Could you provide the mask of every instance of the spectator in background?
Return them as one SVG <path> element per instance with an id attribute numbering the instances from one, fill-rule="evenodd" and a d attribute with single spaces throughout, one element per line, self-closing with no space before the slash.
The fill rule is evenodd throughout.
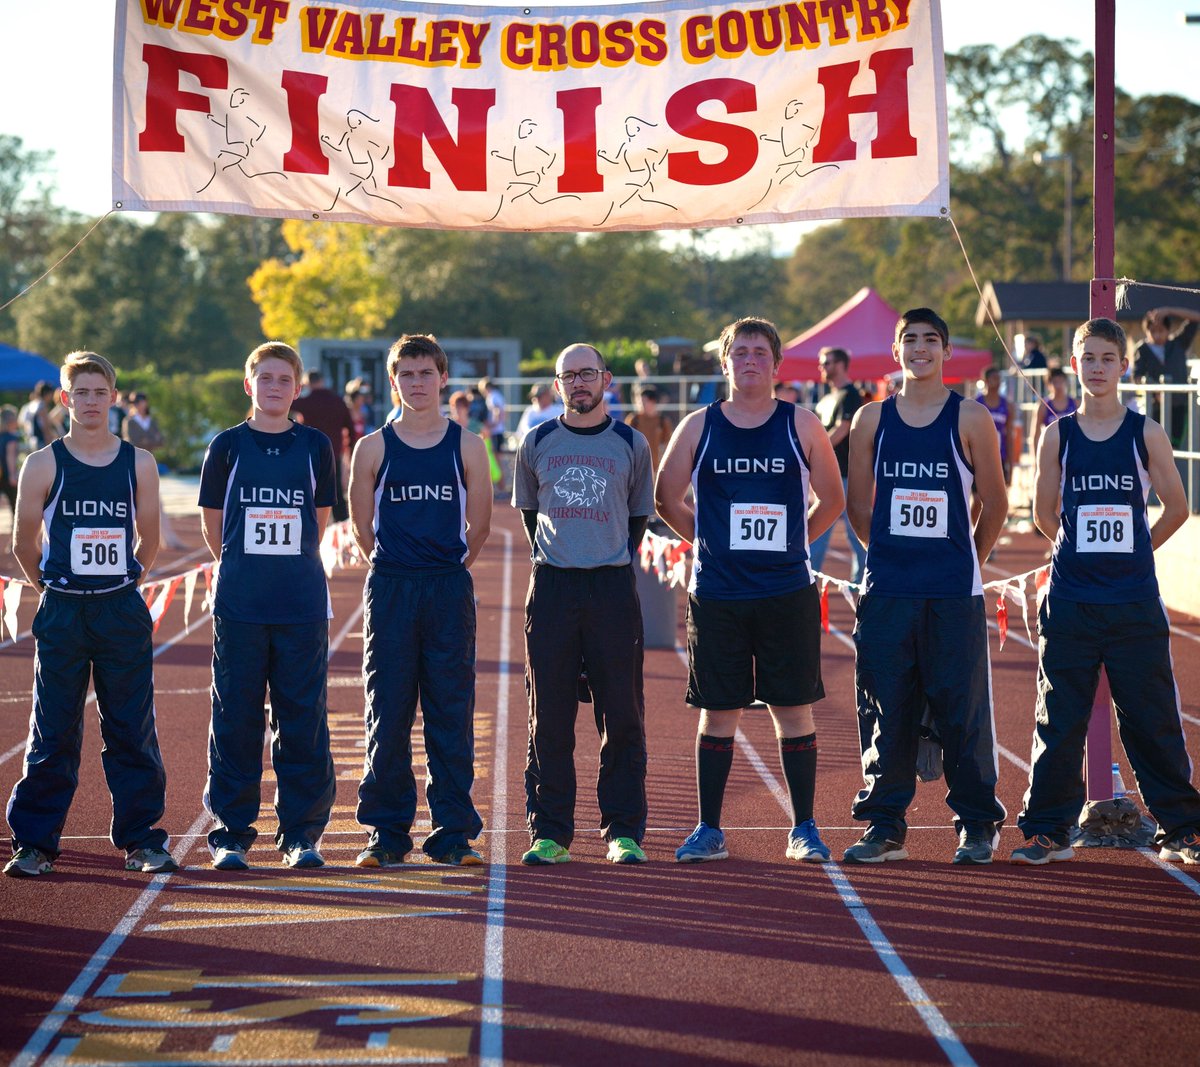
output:
<path id="1" fill-rule="evenodd" d="M 650 447 L 652 466 L 652 471 L 657 472 L 663 454 L 674 430 L 674 424 L 671 418 L 659 412 L 659 393 L 653 386 L 643 386 L 636 394 L 635 411 L 627 415 L 624 421 L 645 436 Z"/>
<path id="2" fill-rule="evenodd" d="M 56 389 L 54 384 L 42 380 L 31 393 L 29 402 L 20 410 L 20 423 L 24 431 L 30 451 L 36 451 L 62 436 L 59 425 L 54 416 L 55 395 Z"/>
<path id="3" fill-rule="evenodd" d="M 391 407 L 386 416 L 384 425 L 390 422 L 399 417 L 401 409 L 401 403 L 399 395 L 395 388 L 391 387 L 390 391 L 391 397 Z"/>
<path id="4" fill-rule="evenodd" d="M 774 395 L 777 400 L 795 404 L 799 402 L 799 391 L 795 383 L 785 382 L 777 382 L 774 387 Z"/>
<path id="5" fill-rule="evenodd" d="M 1144 340 L 1135 348 L 1132 375 L 1132 381 L 1142 384 L 1186 384 L 1188 380 L 1187 355 L 1200 323 L 1200 312 L 1180 307 L 1159 307 L 1148 312 L 1143 319 Z M 1186 429 L 1187 397 L 1181 393 L 1171 397 L 1169 421 L 1162 417 L 1162 405 L 1158 397 L 1151 398 L 1150 418 L 1163 423 L 1176 448 L 1181 446 Z"/>
<path id="6" fill-rule="evenodd" d="M 167 467 L 158 457 L 166 442 L 166 438 L 150 410 L 148 398 L 144 392 L 130 393 L 130 407 L 122 426 L 122 437 L 129 443 L 154 455 L 160 475 L 167 472 Z M 184 543 L 173 530 L 160 492 L 159 496 L 160 514 L 160 534 L 162 542 L 168 549 L 177 550 L 184 548 Z"/>
<path id="7" fill-rule="evenodd" d="M 1013 423 L 1010 406 L 1007 399 L 1001 391 L 1001 376 L 998 368 L 988 367 L 978 385 L 983 389 L 975 398 L 989 410 L 999 438 L 1001 461 L 1006 486 L 1011 486 L 1012 479 Z"/>
<path id="8" fill-rule="evenodd" d="M 605 409 L 608 415 L 616 421 L 624 421 L 624 404 L 619 385 L 611 382 L 604 393 Z"/>
<path id="9" fill-rule="evenodd" d="M 372 388 L 362 378 L 353 378 L 347 384 L 345 390 L 345 403 L 350 412 L 354 428 L 354 440 L 356 441 L 375 429 L 375 420 Z"/>
<path id="10" fill-rule="evenodd" d="M 16 496 L 19 456 L 21 437 L 19 430 L 18 412 L 14 407 L 6 405 L 0 409 L 0 495 L 7 499 L 12 513 L 12 523 L 9 542 L 5 551 L 11 551 L 12 544 L 11 533 L 15 529 L 16 515 Z"/>
<path id="11" fill-rule="evenodd" d="M 1046 369 L 1048 365 L 1046 356 L 1041 348 L 1041 338 L 1035 334 L 1026 334 L 1023 341 L 1023 353 L 1020 366 L 1025 369 Z"/>
<path id="12" fill-rule="evenodd" d="M 346 489 L 347 479 L 346 463 L 354 429 L 352 417 L 346 405 L 334 391 L 325 386 L 324 376 L 320 370 L 310 368 L 305 375 L 305 392 L 292 403 L 291 414 L 293 419 L 320 431 L 328 437 L 333 447 L 338 485 L 337 499 L 332 508 L 332 519 L 342 521 L 349 517 Z"/>
<path id="13" fill-rule="evenodd" d="M 843 348 L 825 347 L 820 350 L 818 358 L 822 378 L 829 390 L 816 406 L 816 412 L 832 444 L 845 491 L 847 487 L 851 423 L 855 413 L 866 401 L 849 377 L 850 354 Z M 843 512 L 842 519 L 853 556 L 850 578 L 855 584 L 861 579 L 867 551 L 852 530 L 847 512 Z M 810 560 L 814 569 L 821 571 L 833 529 L 831 525 L 823 534 L 812 542 L 810 548 Z"/>
<path id="14" fill-rule="evenodd" d="M 471 391 L 455 391 L 448 399 L 448 418 L 459 425 L 466 431 L 482 438 L 488 459 L 489 476 L 494 489 L 502 483 L 503 471 L 493 448 L 492 437 L 487 431 L 486 425 L 472 414 Z"/>
<path id="15" fill-rule="evenodd" d="M 564 406 L 556 400 L 552 386 L 546 382 L 538 382 L 531 387 L 529 405 L 522 414 L 516 430 L 518 444 L 531 429 L 564 413 Z"/>
<path id="16" fill-rule="evenodd" d="M 124 398 L 118 391 L 116 400 L 109 410 L 109 430 L 114 436 L 123 437 L 124 424 L 128 415 L 129 409 Z"/>
<path id="17" fill-rule="evenodd" d="M 1063 416 L 1071 414 L 1077 410 L 1077 404 L 1067 391 L 1067 377 L 1065 371 L 1057 366 L 1049 369 L 1047 380 L 1048 395 L 1045 404 L 1039 408 L 1040 417 L 1034 418 L 1033 453 L 1036 457 L 1040 440 L 1045 428 Z"/>
<path id="18" fill-rule="evenodd" d="M 503 392 L 490 378 L 486 377 L 479 381 L 479 391 L 486 405 L 486 415 L 485 428 L 490 441 L 492 453 L 500 470 L 501 477 L 495 486 L 497 492 L 507 493 L 501 456 L 504 449 L 504 437 L 506 426 L 506 404 Z"/>

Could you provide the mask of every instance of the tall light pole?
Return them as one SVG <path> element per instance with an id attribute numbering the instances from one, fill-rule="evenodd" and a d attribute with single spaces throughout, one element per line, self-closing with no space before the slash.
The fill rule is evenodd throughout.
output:
<path id="1" fill-rule="evenodd" d="M 1064 166 L 1063 234 L 1062 232 L 1062 277 L 1064 281 L 1072 281 L 1073 247 L 1073 154 L 1069 152 L 1055 154 L 1036 152 L 1033 157 L 1035 163 L 1039 165 L 1062 161 Z"/>

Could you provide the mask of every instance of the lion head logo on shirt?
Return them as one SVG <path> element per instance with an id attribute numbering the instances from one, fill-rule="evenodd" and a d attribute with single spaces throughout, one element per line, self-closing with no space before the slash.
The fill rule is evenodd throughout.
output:
<path id="1" fill-rule="evenodd" d="M 555 495 L 563 499 L 568 506 L 594 506 L 602 501 L 607 482 L 589 467 L 573 466 L 565 469 L 554 485 Z"/>

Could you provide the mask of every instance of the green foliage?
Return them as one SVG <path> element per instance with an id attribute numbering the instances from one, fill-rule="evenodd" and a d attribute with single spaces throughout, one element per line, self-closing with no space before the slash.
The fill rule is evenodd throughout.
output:
<path id="1" fill-rule="evenodd" d="M 24 149 L 21 138 L 0 133 L 0 304 L 5 304 L 43 272 L 42 255 L 50 232 L 61 223 L 63 212 L 51 204 L 49 188 L 43 177 L 51 158 L 51 153 Z M 9 337 L 15 333 L 15 321 L 10 307 L 0 313 L 0 336 Z"/>
<path id="2" fill-rule="evenodd" d="M 287 219 L 281 229 L 292 255 L 288 261 L 272 257 L 261 264 L 249 279 L 250 292 L 262 312 L 263 332 L 296 346 L 302 337 L 358 338 L 375 336 L 380 332 L 397 305 L 396 295 L 386 274 L 378 270 L 374 263 L 379 244 L 389 238 L 389 231 L 356 225 L 316 223 Z"/>
<path id="3" fill-rule="evenodd" d="M 176 471 L 192 471 L 198 469 L 208 442 L 214 434 L 245 419 L 251 404 L 243 389 L 243 373 L 241 368 L 218 370 L 199 375 L 178 372 L 162 374 L 153 366 L 144 366 L 128 373 L 118 368 L 118 383 L 122 393 L 141 391 L 148 396 L 151 411 L 163 432 L 167 444 L 158 454 L 159 460 Z"/>

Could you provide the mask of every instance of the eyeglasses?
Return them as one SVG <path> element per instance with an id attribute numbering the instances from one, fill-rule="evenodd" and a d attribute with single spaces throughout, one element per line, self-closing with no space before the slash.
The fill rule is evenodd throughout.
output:
<path id="1" fill-rule="evenodd" d="M 574 384 L 577 379 L 587 384 L 591 384 L 598 380 L 601 374 L 600 370 L 593 368 L 586 368 L 577 372 L 565 371 L 556 375 L 557 380 L 563 385 L 568 387 Z"/>

